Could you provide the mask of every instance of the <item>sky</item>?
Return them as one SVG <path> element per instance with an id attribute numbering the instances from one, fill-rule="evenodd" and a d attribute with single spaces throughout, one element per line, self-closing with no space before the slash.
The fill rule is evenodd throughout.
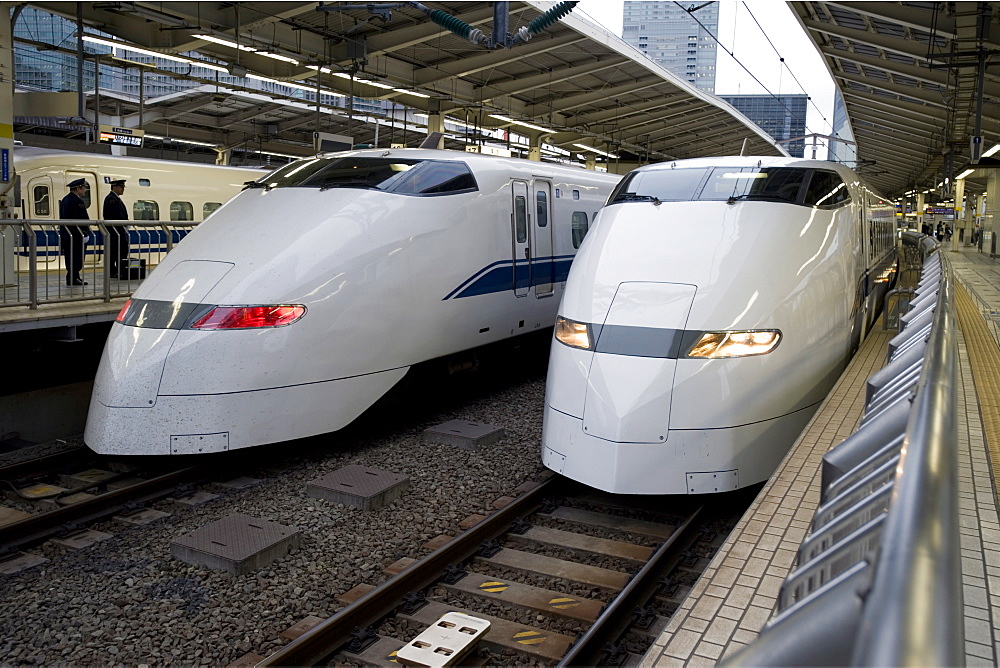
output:
<path id="1" fill-rule="evenodd" d="M 807 94 L 811 97 L 807 117 L 807 133 L 830 134 L 835 87 L 822 59 L 787 5 L 782 0 L 720 0 L 719 39 L 722 45 L 717 47 L 716 94 Z M 574 11 L 583 13 L 615 34 L 621 37 L 623 0 L 581 0 Z M 705 0 L 684 0 L 683 5 L 700 4 Z M 826 157 L 823 149 L 818 157 Z M 725 52 L 734 52 L 735 59 Z M 757 25 L 758 21 L 767 36 Z"/>

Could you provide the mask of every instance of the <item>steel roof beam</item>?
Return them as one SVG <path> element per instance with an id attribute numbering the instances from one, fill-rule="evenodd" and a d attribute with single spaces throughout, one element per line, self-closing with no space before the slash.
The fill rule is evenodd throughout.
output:
<path id="1" fill-rule="evenodd" d="M 872 17 L 909 28 L 927 32 L 931 32 L 928 26 L 934 22 L 934 12 L 926 9 L 901 5 L 889 2 L 852 2 L 838 1 L 823 3 L 851 11 L 863 16 Z M 955 20 L 944 12 L 939 12 L 936 18 L 936 33 L 953 40 L 956 36 L 955 27 Z"/>
<path id="2" fill-rule="evenodd" d="M 886 51 L 910 57 L 924 62 L 928 62 L 926 46 L 919 42 L 902 40 L 857 29 L 842 27 L 836 24 L 802 18 L 801 21 L 805 27 L 814 32 L 835 36 L 842 39 L 863 44 Z"/>

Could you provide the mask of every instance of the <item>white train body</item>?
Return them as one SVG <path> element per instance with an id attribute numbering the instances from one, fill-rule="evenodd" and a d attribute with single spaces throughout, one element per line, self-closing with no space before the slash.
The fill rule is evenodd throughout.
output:
<path id="1" fill-rule="evenodd" d="M 166 221 L 166 230 L 132 228 L 130 248 L 153 265 L 167 252 L 166 234 L 171 231 L 170 222 L 183 223 L 200 222 L 238 193 L 245 182 L 254 180 L 266 173 L 262 169 L 223 166 L 136 157 L 76 152 L 20 146 L 14 148 L 14 163 L 18 185 L 15 191 L 15 207 L 18 217 L 38 221 L 59 220 L 59 202 L 68 192 L 67 184 L 83 177 L 90 187 L 84 198 L 91 219 L 97 220 L 103 217 L 103 203 L 113 180 L 126 179 L 126 190 L 122 197 L 132 221 Z M 55 226 L 48 229 L 35 229 L 38 269 L 60 269 L 63 261 Z M 85 250 L 88 263 L 98 264 L 103 257 L 103 234 L 98 234 Z M 27 271 L 29 264 L 29 254 L 25 246 L 18 251 L 20 270 Z M 183 237 L 188 228 L 182 225 L 175 234 Z"/>
<path id="2" fill-rule="evenodd" d="M 139 289 L 111 331 L 98 372 L 84 439 L 94 451 L 112 454 L 177 454 L 220 451 L 277 442 L 338 430 L 352 421 L 404 376 L 414 364 L 552 325 L 564 279 L 585 225 L 604 202 L 619 178 L 564 166 L 445 151 L 407 149 L 353 151 L 290 164 L 242 192 L 175 248 Z M 210 330 L 193 326 L 215 307 L 259 306 L 301 308 L 305 313 L 288 324 Z M 395 173 L 410 180 L 387 186 L 385 175 Z"/>
<path id="3" fill-rule="evenodd" d="M 767 479 L 831 388 L 872 321 L 895 274 L 895 210 L 864 186 L 853 171 L 832 163 L 782 158 L 731 157 L 681 161 L 644 167 L 625 177 L 581 248 L 568 278 L 550 355 L 543 437 L 543 463 L 550 469 L 591 486 L 614 493 L 675 494 L 727 491 Z M 752 349 L 716 347 L 728 333 L 731 342 L 757 337 L 762 355 L 720 356 Z"/>

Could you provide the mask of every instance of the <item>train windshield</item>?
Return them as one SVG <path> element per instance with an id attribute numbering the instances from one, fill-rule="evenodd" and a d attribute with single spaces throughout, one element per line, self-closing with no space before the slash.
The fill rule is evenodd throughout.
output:
<path id="1" fill-rule="evenodd" d="M 279 188 L 292 187 L 318 188 L 322 190 L 337 188 L 351 188 L 374 189 L 405 195 L 441 195 L 476 190 L 476 181 L 465 162 L 406 159 L 390 157 L 328 157 L 294 162 L 253 183 L 247 187 Z"/>
<path id="2" fill-rule="evenodd" d="M 758 200 L 814 205 L 815 201 L 803 201 L 804 186 L 813 174 L 831 175 L 838 180 L 836 173 L 809 169 L 786 167 L 706 167 L 701 168 L 637 171 L 626 176 L 610 197 L 608 204 L 642 201 L 694 201 L 698 200 L 717 201 Z M 828 194 L 832 185 L 825 183 L 822 189 Z M 847 196 L 847 187 L 841 187 L 842 195 Z"/>

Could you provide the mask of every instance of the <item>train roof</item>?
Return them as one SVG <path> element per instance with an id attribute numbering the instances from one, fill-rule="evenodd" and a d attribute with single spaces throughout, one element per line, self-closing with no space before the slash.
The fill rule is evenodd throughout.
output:
<path id="1" fill-rule="evenodd" d="M 588 170 L 581 165 L 569 165 L 560 163 L 531 161 L 521 158 L 499 156 L 469 152 L 440 149 L 407 148 L 356 149 L 348 151 L 324 153 L 317 156 L 325 158 L 337 156 L 348 157 L 404 157 L 408 159 L 440 160 L 465 162 L 471 167 L 494 167 L 502 165 L 514 166 L 521 169 L 535 165 L 544 165 L 549 168 L 575 174 L 587 174 L 599 176 L 609 176 L 620 179 L 621 175 Z"/>
<path id="2" fill-rule="evenodd" d="M 82 168 L 114 165 L 126 168 L 130 165 L 136 165 L 142 162 L 174 162 L 187 166 L 216 170 L 228 170 L 237 169 L 243 171 L 260 173 L 264 171 L 273 171 L 274 166 L 264 168 L 236 166 L 225 166 L 206 163 L 169 160 L 136 156 L 118 156 L 101 153 L 88 153 L 19 145 L 15 145 L 13 154 L 16 162 L 31 161 L 47 161 L 51 164 L 68 164 L 75 168 Z"/>

